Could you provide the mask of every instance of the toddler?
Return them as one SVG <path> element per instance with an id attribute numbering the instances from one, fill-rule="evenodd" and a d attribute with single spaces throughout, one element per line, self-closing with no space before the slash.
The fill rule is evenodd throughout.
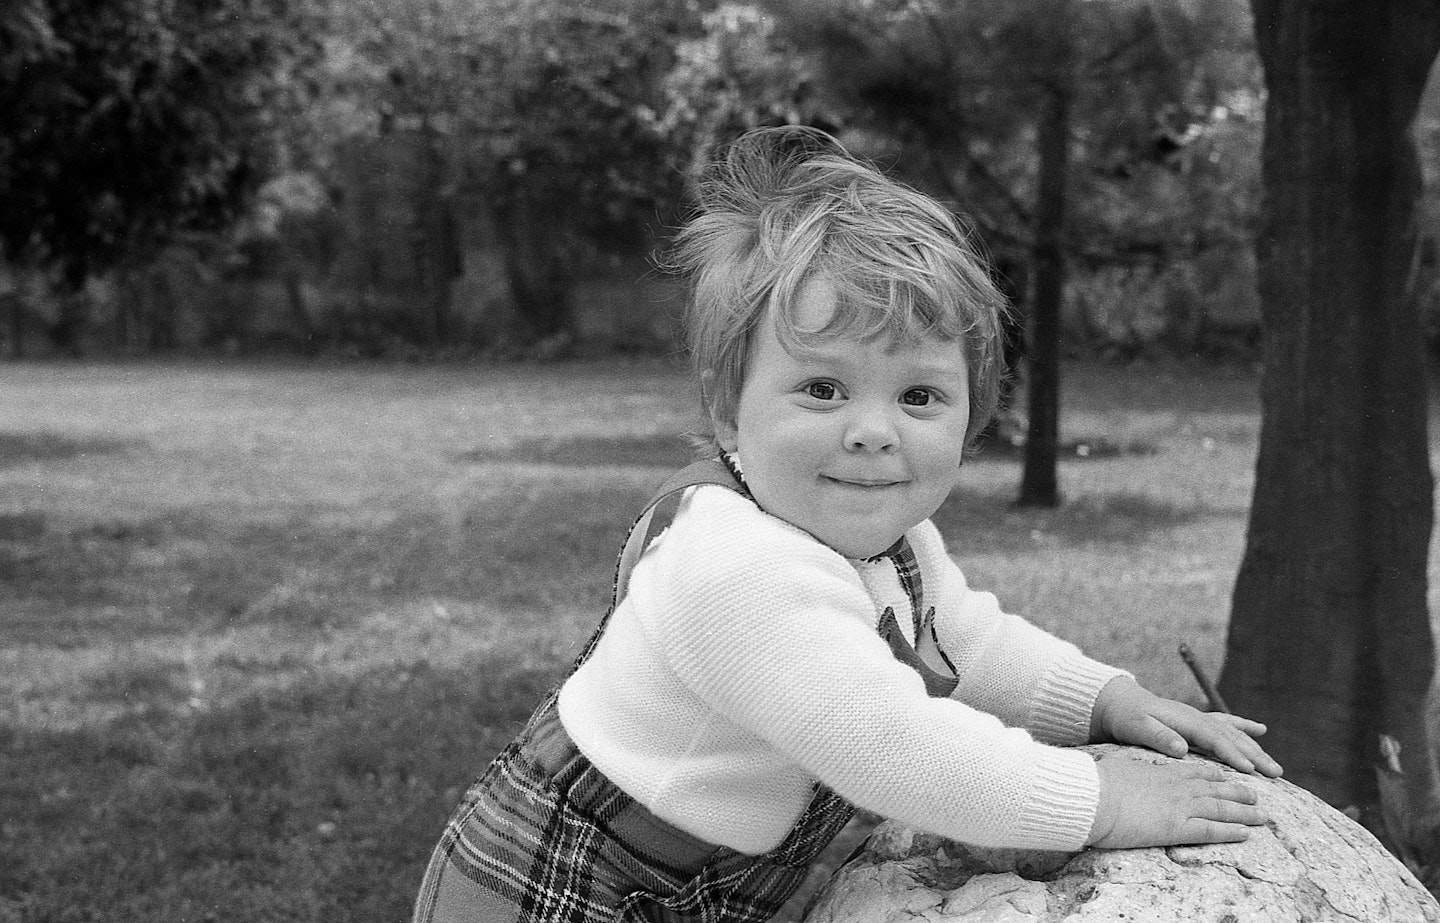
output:
<path id="1" fill-rule="evenodd" d="M 1280 768 L 1255 741 L 1263 725 L 1167 700 L 999 607 L 993 595 L 970 588 L 929 518 L 952 490 L 961 464 L 998 402 L 1001 298 L 972 246 L 944 207 L 851 157 L 827 134 L 796 128 L 753 131 L 728 148 L 704 182 L 700 212 L 679 236 L 678 259 L 694 280 L 688 329 L 711 451 L 661 489 L 622 550 L 612 609 L 568 676 L 468 793 L 436 849 L 418 899 L 416 922 L 767 921 L 804 879 L 807 867 L 859 807 L 971 844 L 1061 850 L 1234 841 L 1265 820 L 1251 791 L 1204 764 L 1116 756 L 1100 760 L 1065 746 L 1105 740 L 1141 745 L 1178 758 L 1192 745 L 1243 771 L 1278 776 Z"/>

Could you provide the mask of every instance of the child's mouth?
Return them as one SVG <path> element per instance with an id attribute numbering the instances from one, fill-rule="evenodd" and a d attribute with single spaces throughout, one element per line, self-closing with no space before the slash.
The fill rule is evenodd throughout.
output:
<path id="1" fill-rule="evenodd" d="M 825 476 L 825 479 L 840 486 L 864 489 L 881 489 L 898 485 L 904 482 L 890 479 L 855 478 L 830 476 Z"/>

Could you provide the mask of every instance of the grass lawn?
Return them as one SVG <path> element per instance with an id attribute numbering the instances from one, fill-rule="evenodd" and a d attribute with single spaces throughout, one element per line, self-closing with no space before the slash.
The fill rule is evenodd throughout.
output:
<path id="1" fill-rule="evenodd" d="M 425 861 L 460 791 L 519 725 L 576 651 L 606 603 L 615 552 L 633 512 L 668 470 L 684 461 L 691 402 L 682 373 L 662 362 L 418 367 L 266 364 L 0 364 L 0 877 L 0 921 L 403 921 Z M 963 485 L 936 517 L 973 584 L 1157 689 L 1199 703 L 1198 689 L 1174 651 L 1182 639 L 1218 671 L 1231 582 L 1241 554 L 1258 424 L 1256 381 L 1249 373 L 1207 367 L 1149 371 L 1083 365 L 1068 370 L 1064 433 L 1122 448 L 1063 463 L 1064 508 L 1051 511 L 1012 509 L 1020 463 L 1000 454 L 967 464 Z"/>

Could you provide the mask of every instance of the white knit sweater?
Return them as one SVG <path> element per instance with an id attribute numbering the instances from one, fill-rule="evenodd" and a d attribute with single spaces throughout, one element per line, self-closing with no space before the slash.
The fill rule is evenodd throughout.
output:
<path id="1" fill-rule="evenodd" d="M 705 485 L 688 491 L 673 522 L 638 562 L 624 597 L 590 658 L 563 686 L 559 700 L 560 719 L 580 750 L 617 785 L 668 822 L 705 840 L 757 855 L 779 844 L 806 806 L 818 779 L 858 806 L 951 838 L 979 845 L 1077 850 L 1084 844 L 1098 804 L 1098 774 L 1089 755 L 1053 746 L 1086 742 L 1094 698 L 1120 671 L 1086 658 L 1076 648 L 999 609 L 994 595 L 969 589 L 932 523 L 924 522 L 906 534 L 920 563 L 926 608 L 934 606 L 938 643 L 958 672 L 959 684 L 951 699 L 929 699 L 918 673 L 898 661 L 876 630 L 879 613 L 891 605 L 907 627 L 909 605 L 890 561 L 852 562 L 729 489 Z"/>

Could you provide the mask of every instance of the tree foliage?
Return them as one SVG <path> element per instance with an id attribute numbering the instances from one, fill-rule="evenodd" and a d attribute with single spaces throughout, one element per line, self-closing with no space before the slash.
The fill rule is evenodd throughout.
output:
<path id="1" fill-rule="evenodd" d="M 47 0 L 15 0 L 0 9 L 0 79 L 11 81 L 17 79 L 24 68 L 34 65 L 60 50 L 60 43 L 51 25 Z"/>
<path id="2" fill-rule="evenodd" d="M 801 121 L 843 131 L 863 152 L 900 164 L 918 184 L 964 204 L 1001 262 L 1012 268 L 1031 258 L 1036 240 L 1035 112 L 1065 48 L 1074 49 L 1079 85 L 1069 135 L 1071 208 L 1063 241 L 1066 258 L 1085 267 L 1128 266 L 1144 273 L 1248 230 L 1254 174 L 1229 157 L 1257 135 L 1230 99 L 1247 80 L 1247 48 L 1226 19 L 1237 0 L 944 2 L 921 0 L 587 0 L 169 0 L 11 0 L 0 6 L 0 236 L 5 258 L 57 267 L 72 285 L 132 255 L 140 263 L 178 230 L 223 226 L 267 180 L 266 210 L 285 188 L 327 188 L 338 202 L 346 157 L 395 142 L 414 152 L 416 211 L 445 225 L 485 202 L 513 305 L 494 322 L 519 322 L 518 339 L 542 338 L 571 324 L 567 295 L 578 277 L 615 270 L 634 276 L 640 254 L 677 223 L 687 180 L 719 143 L 754 125 Z M 1079 11 L 1072 28 L 1060 29 L 1043 11 L 1056 4 Z M 278 237 L 260 249 L 284 250 Z"/>
<path id="3" fill-rule="evenodd" d="M 962 203 L 995 248 L 1031 248 L 1038 183 L 1035 117 L 1045 93 L 1062 88 L 1073 97 L 1071 144 L 1073 193 L 1081 203 L 1068 232 L 1067 250 L 1073 257 L 1093 262 L 1154 259 L 1204 240 L 1194 231 L 1197 217 L 1204 226 L 1231 225 L 1234 211 L 1254 199 L 1249 190 L 1234 189 L 1235 160 L 1193 158 L 1189 151 L 1250 109 L 1259 79 L 1243 5 L 1237 0 L 1167 3 L 1141 1 L 1091 3 L 1068 0 L 977 0 L 963 3 L 904 0 L 816 4 L 802 0 L 773 0 L 801 46 L 817 54 L 828 91 L 846 103 L 852 123 L 876 129 L 919 180 Z M 1176 212 L 1184 197 L 1173 192 L 1177 179 L 1189 192 L 1201 192 L 1219 182 L 1228 195 L 1201 195 L 1197 204 Z"/>
<path id="4" fill-rule="evenodd" d="M 268 127 L 280 87 L 276 79 L 283 62 L 295 55 L 302 40 L 286 0 L 23 0 L 0 11 L 0 196 L 0 243 L 8 257 L 54 268 L 72 286 L 129 255 L 151 252 L 178 229 L 216 226 L 232 215 L 270 154 Z"/>
<path id="5" fill-rule="evenodd" d="M 725 2 L 700 17 L 698 34 L 684 40 L 678 48 L 674 65 L 664 81 L 665 105 L 657 127 L 670 145 L 675 167 L 689 179 L 698 176 L 719 144 L 761 125 L 806 124 L 832 129 L 840 118 L 818 87 L 816 69 L 775 18 L 752 3 Z"/>
<path id="6" fill-rule="evenodd" d="M 700 31 L 698 12 L 680 0 L 604 0 L 583 4 L 549 0 L 358 0 L 327 5 L 326 62 L 309 120 L 330 130 L 315 134 L 320 158 L 337 137 L 376 138 L 397 132 L 426 136 L 441 182 L 451 191 L 466 190 L 482 196 L 496 216 L 513 294 L 531 335 L 550 334 L 566 325 L 565 290 L 576 273 L 602 265 L 618 249 L 643 247 L 642 232 L 672 209 L 682 190 L 662 113 L 668 106 L 663 83 L 674 67 L 678 48 Z"/>

